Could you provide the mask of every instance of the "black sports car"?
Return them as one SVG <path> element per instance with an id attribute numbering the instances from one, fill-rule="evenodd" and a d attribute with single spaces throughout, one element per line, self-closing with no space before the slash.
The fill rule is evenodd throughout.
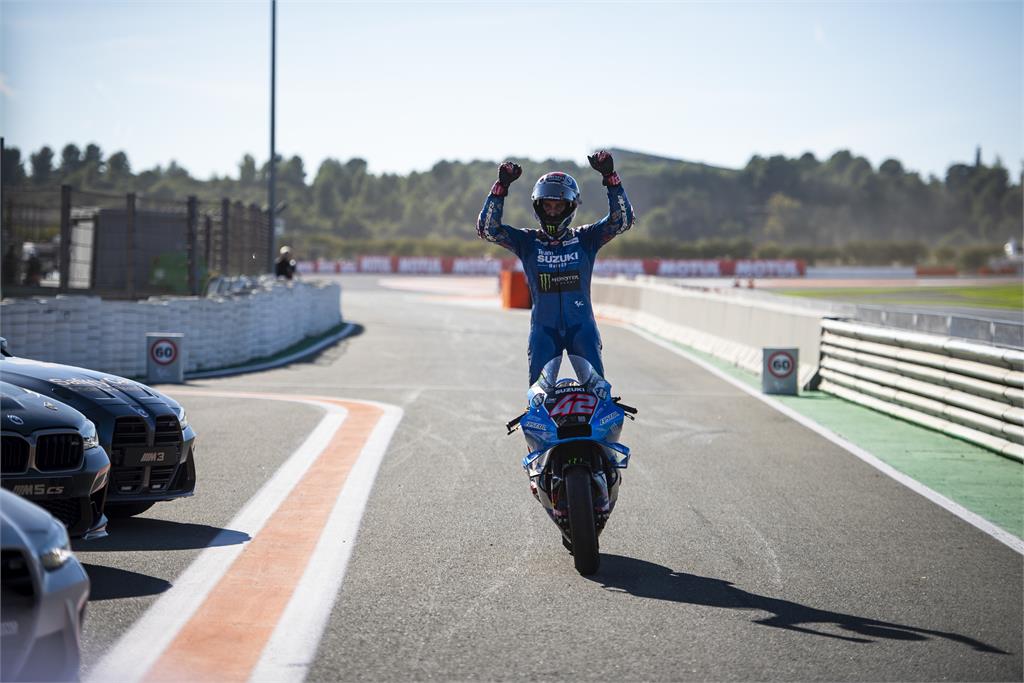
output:
<path id="1" fill-rule="evenodd" d="M 195 432 L 188 423 L 184 408 L 171 398 L 143 384 L 117 376 L 77 367 L 36 361 L 12 356 L 3 345 L 0 371 L 3 381 L 38 392 L 44 396 L 67 404 L 81 412 L 96 425 L 100 443 L 110 457 L 111 471 L 106 511 L 112 517 L 128 516 L 142 513 L 157 502 L 193 495 L 196 482 L 194 455 Z"/>
<path id="2" fill-rule="evenodd" d="M 111 462 L 100 444 L 95 425 L 75 409 L 34 392 L 5 382 L 0 382 L 0 427 L 2 431 L 2 447 L 0 451 L 0 484 L 5 488 L 37 504 L 62 522 L 71 536 L 89 539 L 105 536 L 107 519 L 103 513 Z"/>

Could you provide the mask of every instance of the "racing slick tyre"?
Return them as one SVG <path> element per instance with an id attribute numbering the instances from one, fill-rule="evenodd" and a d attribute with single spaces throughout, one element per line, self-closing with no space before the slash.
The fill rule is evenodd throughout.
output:
<path id="1" fill-rule="evenodd" d="M 598 569 L 600 562 L 591 486 L 591 475 L 588 468 L 577 466 L 569 468 L 565 475 L 565 481 L 572 551 L 575 567 L 580 574 L 587 575 L 595 573 Z"/>
<path id="2" fill-rule="evenodd" d="M 155 500 L 150 502 L 124 503 L 112 504 L 108 504 L 104 511 L 109 518 L 126 518 L 135 516 L 143 513 L 150 509 L 155 503 Z"/>

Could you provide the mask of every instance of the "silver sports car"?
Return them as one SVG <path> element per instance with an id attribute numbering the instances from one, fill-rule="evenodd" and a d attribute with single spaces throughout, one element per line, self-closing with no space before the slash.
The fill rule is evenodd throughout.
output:
<path id="1" fill-rule="evenodd" d="M 83 568 L 70 550 L 68 534 L 63 524 L 40 507 L 6 490 L 0 489 L 0 642 L 0 679 L 5 680 L 35 680 L 58 681 L 77 680 L 80 660 L 79 647 L 82 620 L 89 593 L 89 580 Z"/>

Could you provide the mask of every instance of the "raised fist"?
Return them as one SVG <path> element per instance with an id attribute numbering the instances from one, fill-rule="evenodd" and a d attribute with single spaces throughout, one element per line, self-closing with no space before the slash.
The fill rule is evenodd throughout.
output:
<path id="1" fill-rule="evenodd" d="M 600 173 L 604 177 L 611 175 L 614 171 L 614 165 L 612 155 L 606 151 L 602 150 L 592 155 L 588 156 L 588 160 L 592 168 Z"/>
<path id="2" fill-rule="evenodd" d="M 499 166 L 498 175 L 498 182 L 507 189 L 513 182 L 521 176 L 522 172 L 521 166 L 511 161 L 506 161 Z"/>

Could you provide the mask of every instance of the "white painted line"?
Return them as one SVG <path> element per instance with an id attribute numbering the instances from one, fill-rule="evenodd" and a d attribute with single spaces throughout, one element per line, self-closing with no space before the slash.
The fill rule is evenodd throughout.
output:
<path id="1" fill-rule="evenodd" d="M 185 380 L 212 378 L 228 376 L 276 368 L 304 358 L 325 348 L 350 335 L 355 328 L 354 323 L 348 323 L 342 330 L 328 338 L 324 339 L 305 349 L 281 358 L 261 363 L 230 368 L 205 371 L 200 371 L 185 373 Z"/>
<path id="2" fill-rule="evenodd" d="M 908 488 L 926 498 L 1024 556 L 1024 541 L 932 489 L 897 470 L 873 455 L 826 428 L 744 383 L 705 361 L 668 341 L 631 324 L 621 325 L 653 343 L 681 356 L 771 407 L 809 429 L 817 433 Z"/>
<path id="3" fill-rule="evenodd" d="M 223 391 L 192 391 L 185 389 L 171 393 L 298 402 L 319 407 L 327 412 L 308 437 L 179 577 L 169 589 L 118 640 L 107 653 L 88 673 L 87 682 L 105 683 L 111 681 L 134 683 L 149 671 L 183 627 L 192 617 L 246 546 L 243 542 L 228 546 L 238 531 L 255 537 L 331 441 L 347 416 L 347 411 L 341 406 L 324 401 L 286 395 Z M 322 601 L 327 601 L 323 582 L 333 582 L 335 593 L 340 585 L 345 567 L 375 475 L 388 443 L 403 414 L 401 409 L 391 405 L 340 398 L 335 399 L 375 405 L 385 410 L 352 470 L 330 520 L 318 543 L 314 559 L 331 554 L 331 543 L 338 545 L 332 551 L 344 555 L 341 562 L 333 560 L 334 575 L 329 572 L 310 581 L 310 590 Z M 306 627 L 314 652 L 334 598 L 332 593 L 316 635 Z M 347 483 L 357 476 L 361 485 L 351 486 Z M 334 520 L 340 515 L 347 515 L 340 523 Z M 340 513 L 342 499 L 348 501 Z M 338 532 L 336 523 L 347 531 Z"/>
<path id="4" fill-rule="evenodd" d="M 391 438 L 402 417 L 402 410 L 396 407 L 380 405 L 385 411 L 370 436 L 358 460 L 350 472 L 307 568 L 250 678 L 254 682 L 276 682 L 299 683 L 304 680 L 314 660 L 319 644 L 344 578 L 349 558 L 354 547 L 360 524 L 376 475 Z"/>

